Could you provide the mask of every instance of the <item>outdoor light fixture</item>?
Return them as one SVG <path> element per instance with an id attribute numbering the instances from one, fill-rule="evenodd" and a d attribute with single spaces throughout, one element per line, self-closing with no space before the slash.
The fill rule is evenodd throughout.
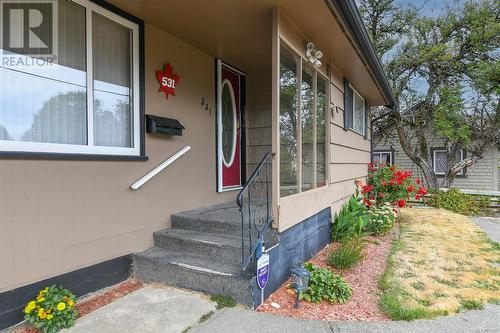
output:
<path id="1" fill-rule="evenodd" d="M 296 266 L 291 269 L 292 279 L 292 288 L 294 288 L 296 292 L 296 302 L 294 306 L 295 308 L 299 308 L 299 301 L 300 293 L 307 290 L 310 274 L 303 266 L 301 261 Z"/>
<path id="2" fill-rule="evenodd" d="M 306 56 L 310 63 L 315 67 L 320 67 L 322 63 L 321 63 L 320 59 L 323 57 L 323 53 L 320 51 L 315 49 L 315 45 L 311 42 L 308 42 L 306 46 Z"/>

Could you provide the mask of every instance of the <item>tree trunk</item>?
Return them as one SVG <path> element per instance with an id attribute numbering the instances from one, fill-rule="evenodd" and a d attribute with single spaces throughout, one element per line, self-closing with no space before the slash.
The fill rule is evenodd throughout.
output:
<path id="1" fill-rule="evenodd" d="M 434 172 L 432 167 L 432 163 L 428 159 L 427 153 L 424 159 L 422 156 L 419 149 L 413 150 L 411 144 L 408 140 L 404 131 L 403 126 L 401 122 L 401 117 L 400 113 L 396 109 L 392 114 L 400 143 L 404 151 L 409 158 L 419 167 L 422 172 L 424 176 L 424 183 L 427 187 L 436 188 L 438 187 L 438 180 Z"/>

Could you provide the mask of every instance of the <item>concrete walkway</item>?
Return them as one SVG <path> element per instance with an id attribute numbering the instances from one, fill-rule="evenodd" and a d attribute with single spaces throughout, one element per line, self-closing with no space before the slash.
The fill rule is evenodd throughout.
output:
<path id="1" fill-rule="evenodd" d="M 454 316 L 444 317 L 432 320 L 418 320 L 410 322 L 402 321 L 378 322 L 330 322 L 303 320 L 240 309 L 225 309 L 217 312 L 207 321 L 200 324 L 188 332 L 193 333 L 208 333 L 214 332 L 223 333 L 244 332 L 275 333 L 281 332 L 292 333 L 312 332 L 345 333 L 460 333 L 490 333 L 500 333 L 500 305 L 488 304 L 483 310 L 467 311 Z M 500 242 L 500 218 L 475 217 L 471 219 L 494 241 Z"/>
<path id="2" fill-rule="evenodd" d="M 317 333 L 323 332 L 328 333 L 448 333 L 496 333 L 500 332 L 500 305 L 488 305 L 482 310 L 464 312 L 455 316 L 441 318 L 433 320 L 418 320 L 411 322 L 400 321 L 384 322 L 329 322 L 304 320 L 278 316 L 270 314 L 241 309 L 225 309 L 218 311 L 208 320 L 188 331 L 191 333 L 232 333 L 236 332 L 243 333 L 277 333 L 281 332 L 292 333 L 312 332 Z"/>
<path id="3" fill-rule="evenodd" d="M 500 218 L 488 217 L 473 217 L 472 220 L 487 234 L 489 238 L 496 242 L 500 242 Z"/>
<path id="4" fill-rule="evenodd" d="M 257 312 L 241 308 L 234 308 L 215 311 L 215 304 L 204 295 L 156 284 L 150 284 L 144 288 L 136 291 L 77 320 L 76 324 L 73 328 L 61 331 L 65 333 L 158 333 L 183 332 L 190 328 L 189 333 L 226 333 L 242 332 L 277 333 L 281 332 L 292 333 L 312 332 L 317 333 L 325 332 L 330 333 L 426 333 L 452 333 L 500 332 L 500 305 L 488 304 L 483 310 L 469 311 L 453 316 L 432 320 L 373 322 L 331 322 L 304 320 Z M 500 219 L 481 217 L 476 217 L 472 220 L 495 241 L 500 242 Z M 200 322 L 201 317 L 208 320 Z"/>
<path id="5" fill-rule="evenodd" d="M 184 332 L 187 328 L 196 325 L 201 317 L 209 314 L 215 310 L 215 303 L 211 301 L 204 295 L 155 284 L 151 284 L 125 296 L 77 320 L 75 326 L 61 331 L 65 333 L 172 333 Z"/>

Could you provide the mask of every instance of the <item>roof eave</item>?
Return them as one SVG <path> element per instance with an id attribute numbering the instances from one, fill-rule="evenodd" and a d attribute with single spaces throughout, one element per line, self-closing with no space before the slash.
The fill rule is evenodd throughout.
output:
<path id="1" fill-rule="evenodd" d="M 392 108 L 397 105 L 397 103 L 391 88 L 378 57 L 372 44 L 356 5 L 354 0 L 325 0 L 325 1 L 333 15 L 338 15 L 344 24 L 348 32 L 359 49 L 365 61 L 370 68 L 388 104 L 387 106 Z"/>

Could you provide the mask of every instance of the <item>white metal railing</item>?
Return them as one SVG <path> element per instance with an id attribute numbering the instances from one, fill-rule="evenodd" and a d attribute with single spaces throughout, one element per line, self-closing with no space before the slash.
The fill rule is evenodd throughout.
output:
<path id="1" fill-rule="evenodd" d="M 189 146 L 185 146 L 173 155 L 163 162 L 156 167 L 144 176 L 131 185 L 131 190 L 136 190 L 168 166 L 172 163 L 191 149 L 191 147 Z"/>

